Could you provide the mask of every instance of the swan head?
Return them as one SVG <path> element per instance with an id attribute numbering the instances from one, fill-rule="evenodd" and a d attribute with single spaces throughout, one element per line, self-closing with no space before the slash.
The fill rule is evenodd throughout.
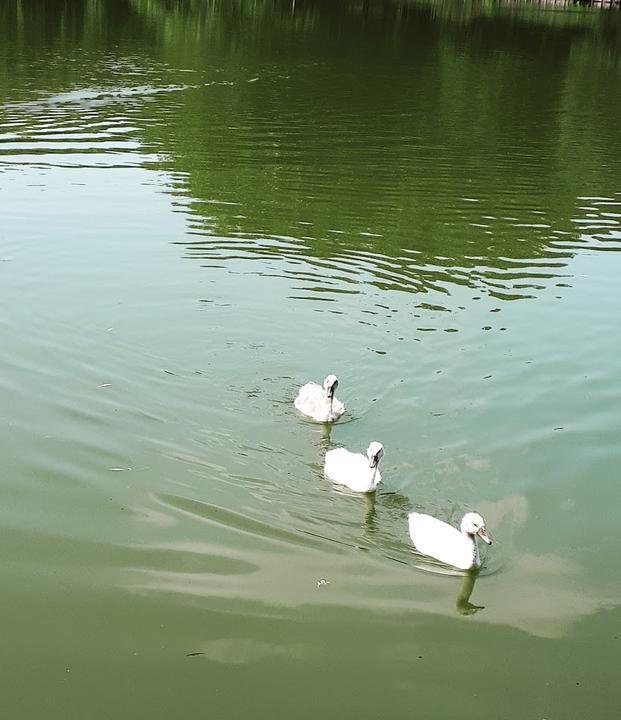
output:
<path id="1" fill-rule="evenodd" d="M 330 373 L 325 379 L 323 383 L 323 387 L 326 393 L 326 399 L 333 400 L 338 384 L 338 379 L 336 375 Z"/>
<path id="2" fill-rule="evenodd" d="M 369 468 L 376 468 L 378 465 L 380 460 L 384 453 L 384 447 L 380 442 L 372 441 L 369 446 L 366 453 L 369 460 Z"/>
<path id="3" fill-rule="evenodd" d="M 461 522 L 461 531 L 466 534 L 473 537 L 476 535 L 482 539 L 486 544 L 491 545 L 492 541 L 486 530 L 485 522 L 482 516 L 475 512 L 470 512 L 465 514 Z"/>

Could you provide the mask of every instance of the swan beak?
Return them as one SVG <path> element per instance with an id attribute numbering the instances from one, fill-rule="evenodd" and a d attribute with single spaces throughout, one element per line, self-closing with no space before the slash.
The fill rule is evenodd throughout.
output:
<path id="1" fill-rule="evenodd" d="M 336 388 L 336 384 L 329 386 L 326 390 L 326 395 L 328 399 L 332 401 L 334 397 Z"/>
<path id="2" fill-rule="evenodd" d="M 481 526 L 477 532 L 477 534 L 486 544 L 491 545 L 492 541 L 485 528 Z"/>
<path id="3" fill-rule="evenodd" d="M 379 459 L 378 455 L 373 455 L 369 460 L 369 468 L 373 468 L 377 467 Z"/>

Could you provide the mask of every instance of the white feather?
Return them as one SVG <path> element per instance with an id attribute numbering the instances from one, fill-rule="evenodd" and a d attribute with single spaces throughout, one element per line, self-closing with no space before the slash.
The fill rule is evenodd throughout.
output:
<path id="1" fill-rule="evenodd" d="M 379 459 L 383 453 L 383 446 L 379 443 L 375 442 L 370 444 L 367 455 L 351 452 L 344 448 L 339 448 L 328 451 L 325 456 L 324 471 L 325 475 L 334 482 L 346 486 L 354 491 L 363 493 L 374 492 L 381 481 L 381 475 L 379 471 Z M 372 455 L 377 455 L 377 462 L 371 467 L 370 459 Z"/>
<path id="2" fill-rule="evenodd" d="M 476 567 L 480 567 L 481 563 L 476 538 L 476 531 L 481 527 L 487 543 L 492 544 L 486 532 L 483 519 L 476 513 L 467 513 L 462 520 L 461 530 L 429 515 L 417 513 L 410 513 L 408 519 L 410 536 L 414 545 L 419 552 L 434 558 L 442 562 L 464 570 Z"/>
<path id="3" fill-rule="evenodd" d="M 326 382 L 330 377 L 336 380 L 335 376 L 328 376 L 324 382 L 324 386 L 310 382 L 301 387 L 294 402 L 295 407 L 305 415 L 318 422 L 332 422 L 338 419 L 345 412 L 345 405 L 335 397 L 331 401 L 326 392 L 325 386 Z"/>

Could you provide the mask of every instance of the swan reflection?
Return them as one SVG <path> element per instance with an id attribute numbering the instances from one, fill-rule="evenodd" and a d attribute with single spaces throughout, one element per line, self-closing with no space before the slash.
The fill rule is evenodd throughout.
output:
<path id="1" fill-rule="evenodd" d="M 365 509 L 364 526 L 367 532 L 374 534 L 378 528 L 376 506 L 376 493 L 368 493 L 364 495 L 365 501 Z"/>
<path id="2" fill-rule="evenodd" d="M 455 606 L 458 613 L 462 615 L 473 615 L 486 607 L 481 605 L 476 605 L 470 602 L 470 598 L 474 589 L 475 583 L 477 578 L 480 573 L 480 569 L 475 568 L 465 573 L 456 601 Z"/>

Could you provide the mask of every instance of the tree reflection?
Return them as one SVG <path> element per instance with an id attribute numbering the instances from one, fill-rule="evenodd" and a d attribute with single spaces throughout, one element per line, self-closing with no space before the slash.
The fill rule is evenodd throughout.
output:
<path id="1" fill-rule="evenodd" d="M 179 179 L 173 194 L 184 197 L 190 232 L 179 242 L 187 256 L 208 262 L 259 261 L 263 273 L 267 261 L 280 263 L 273 270 L 303 286 L 305 296 L 328 299 L 337 291 L 325 277 L 338 277 L 338 293 L 354 293 L 361 278 L 380 289 L 449 294 L 454 286 L 474 288 L 500 299 L 530 298 L 562 274 L 573 253 L 571 243 L 558 246 L 559 233 L 576 242 L 576 195 L 597 194 L 614 184 L 616 173 L 606 161 L 621 113 L 621 97 L 607 90 L 618 79 L 617 44 L 619 21 L 600 12 L 568 18 L 566 13 L 498 12 L 478 3 L 326 2 L 307 0 L 292 7 L 290 1 L 181 2 L 152 0 L 73 1 L 59 8 L 25 0 L 0 6 L 0 37 L 5 48 L 0 87 L 11 82 L 53 93 L 86 86 L 108 89 L 112 78 L 140 87 L 173 83 L 184 89 L 172 97 L 145 95 L 136 132 L 144 146 L 162 157 L 161 165 Z M 61 52 L 42 63 L 37 60 L 53 46 Z M 593 97 L 606 97 L 607 112 L 602 114 Z M 18 76 L 27 67 L 28 81 Z"/>

